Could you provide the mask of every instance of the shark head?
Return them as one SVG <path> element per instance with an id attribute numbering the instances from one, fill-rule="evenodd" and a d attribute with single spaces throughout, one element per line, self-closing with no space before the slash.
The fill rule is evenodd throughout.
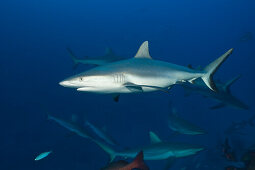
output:
<path id="1" fill-rule="evenodd" d="M 78 92 L 79 91 L 92 92 L 104 93 L 109 92 L 109 93 L 112 92 L 113 88 L 116 88 L 116 85 L 119 85 L 115 82 L 114 81 L 114 76 L 113 76 L 110 74 L 105 74 L 101 71 L 96 69 L 92 69 L 83 73 L 70 77 L 64 80 L 59 83 L 62 86 L 72 88 L 76 88 Z"/>
<path id="2" fill-rule="evenodd" d="M 175 157 L 183 157 L 193 155 L 203 150 L 204 150 L 204 148 L 199 146 L 190 146 L 186 145 L 186 146 L 181 148 L 181 149 L 176 148 L 175 152 L 174 150 Z"/>

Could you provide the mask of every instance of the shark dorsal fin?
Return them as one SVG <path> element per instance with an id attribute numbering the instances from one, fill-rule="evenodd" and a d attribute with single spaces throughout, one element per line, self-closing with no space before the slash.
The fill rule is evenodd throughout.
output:
<path id="1" fill-rule="evenodd" d="M 149 53 L 148 41 L 147 41 L 143 42 L 143 43 L 140 47 L 138 51 L 135 56 L 135 58 L 143 58 L 152 59 Z"/>
<path id="2" fill-rule="evenodd" d="M 108 47 L 105 49 L 105 56 L 114 56 L 114 53 L 112 49 Z"/>
<path id="3" fill-rule="evenodd" d="M 240 75 L 237 76 L 225 83 L 224 88 L 223 86 L 224 90 L 224 91 L 229 92 L 230 92 L 230 86 L 242 76 Z"/>
<path id="4" fill-rule="evenodd" d="M 150 137 L 150 142 L 153 144 L 162 142 L 162 141 L 154 132 L 150 131 L 149 133 Z"/>

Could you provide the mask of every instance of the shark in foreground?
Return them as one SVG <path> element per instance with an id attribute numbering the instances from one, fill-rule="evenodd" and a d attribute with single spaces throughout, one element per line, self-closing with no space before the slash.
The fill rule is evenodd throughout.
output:
<path id="1" fill-rule="evenodd" d="M 202 80 L 198 79 L 193 82 L 193 84 L 183 83 L 182 86 L 186 91 L 188 93 L 197 93 L 209 98 L 211 98 L 220 103 L 210 108 L 212 109 L 216 109 L 224 107 L 228 105 L 236 108 L 248 110 L 250 108 L 247 105 L 234 96 L 233 96 L 231 92 L 230 87 L 234 82 L 240 78 L 240 76 L 237 76 L 225 83 L 222 83 L 218 81 L 215 84 L 218 91 L 219 92 L 215 93 L 208 89 L 204 83 L 203 84 Z"/>
<path id="2" fill-rule="evenodd" d="M 196 135 L 205 134 L 206 132 L 206 131 L 192 123 L 184 119 L 179 116 L 174 108 L 172 108 L 172 113 L 169 114 L 168 121 L 168 127 L 173 131 L 181 134 L 192 135 Z"/>
<path id="3" fill-rule="evenodd" d="M 195 145 L 190 144 L 178 143 L 165 142 L 161 141 L 154 133 L 153 139 L 149 145 L 134 149 L 124 150 L 126 151 L 119 151 L 121 152 L 116 151 L 107 145 L 101 142 L 94 139 L 92 139 L 94 142 L 106 152 L 110 155 L 110 162 L 112 162 L 117 156 L 127 158 L 135 158 L 138 153 L 142 150 L 144 155 L 144 160 L 161 160 L 168 159 L 174 157 L 174 158 L 185 157 L 187 156 L 196 154 L 198 152 L 203 150 L 203 147 Z"/>
<path id="4" fill-rule="evenodd" d="M 126 60 L 119 61 L 96 67 L 84 72 L 66 79 L 58 83 L 64 87 L 75 88 L 79 91 L 99 93 L 118 94 L 123 93 L 127 93 L 148 92 L 161 90 L 166 92 L 166 89 L 170 89 L 172 85 L 184 82 L 192 82 L 200 77 L 210 89 L 217 92 L 217 89 L 213 82 L 212 77 L 215 72 L 219 67 L 228 57 L 232 53 L 233 49 L 231 49 L 224 54 L 220 57 L 211 63 L 202 70 L 196 70 L 181 66 L 165 62 L 152 59 L 149 53 L 148 41 L 145 41 L 140 47 L 137 53 L 134 58 Z"/>
<path id="5" fill-rule="evenodd" d="M 115 53 L 111 50 L 113 49 L 107 48 L 106 47 L 105 54 L 102 56 L 101 56 L 90 58 L 87 57 L 83 59 L 78 59 L 71 49 L 69 48 L 67 48 L 67 50 L 72 58 L 74 64 L 74 68 L 75 68 L 79 65 L 77 64 L 86 64 L 99 66 L 97 65 L 103 65 L 113 62 L 118 61 L 123 59 L 122 57 L 115 55 Z"/>
<path id="6" fill-rule="evenodd" d="M 143 157 L 143 153 L 141 150 L 137 155 L 135 159 L 130 163 L 127 162 L 123 160 L 120 160 L 116 162 L 110 163 L 107 167 L 100 169 L 103 170 L 131 170 L 135 169 L 144 170 L 149 170 L 149 168 L 144 162 Z"/>

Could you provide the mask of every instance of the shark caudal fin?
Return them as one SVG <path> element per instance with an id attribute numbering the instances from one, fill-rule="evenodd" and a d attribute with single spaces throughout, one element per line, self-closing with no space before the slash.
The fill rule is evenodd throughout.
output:
<path id="1" fill-rule="evenodd" d="M 91 140 L 94 142 L 102 149 L 107 153 L 109 154 L 110 158 L 109 162 L 112 162 L 115 158 L 117 154 L 111 147 L 107 145 L 102 142 L 92 138 Z"/>
<path id="2" fill-rule="evenodd" d="M 214 61 L 204 68 L 203 71 L 205 71 L 205 75 L 201 77 L 205 84 L 212 90 L 216 92 L 217 90 L 217 88 L 214 82 L 213 81 L 213 76 L 214 74 L 220 66 L 228 57 L 231 53 L 232 53 L 233 49 L 228 50 L 225 54 L 224 54 Z"/>
<path id="3" fill-rule="evenodd" d="M 133 161 L 130 165 L 130 170 L 131 168 L 133 169 L 148 170 L 149 170 L 148 166 L 146 165 L 143 159 L 144 155 L 143 157 L 143 151 L 140 151 L 137 155 Z"/>
<path id="4" fill-rule="evenodd" d="M 235 77 L 224 84 L 223 88 L 225 91 L 230 93 L 230 88 L 232 84 L 238 80 L 241 76 L 242 75 L 239 75 Z"/>
<path id="5" fill-rule="evenodd" d="M 74 64 L 73 67 L 73 69 L 76 69 L 79 63 L 77 58 L 74 54 L 72 50 L 70 48 L 66 48 L 68 52 L 71 57 Z"/>

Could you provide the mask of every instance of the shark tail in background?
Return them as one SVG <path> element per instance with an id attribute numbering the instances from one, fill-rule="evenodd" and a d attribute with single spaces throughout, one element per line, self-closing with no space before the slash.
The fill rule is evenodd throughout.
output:
<path id="1" fill-rule="evenodd" d="M 217 92 L 217 88 L 214 82 L 213 81 L 213 76 L 214 74 L 221 65 L 228 57 L 231 53 L 232 53 L 233 49 L 228 50 L 225 54 L 224 54 L 217 59 L 215 60 L 204 68 L 203 70 L 205 73 L 205 75 L 201 77 L 205 84 L 212 90 L 216 92 Z"/>
<path id="2" fill-rule="evenodd" d="M 239 75 L 237 76 L 225 83 L 224 87 L 223 87 L 225 91 L 230 93 L 230 89 L 231 85 L 237 81 L 241 76 L 242 75 Z"/>
<path id="3" fill-rule="evenodd" d="M 79 63 L 79 62 L 77 58 L 74 54 L 73 52 L 70 48 L 66 48 L 71 57 L 74 64 L 73 67 L 73 69 L 76 69 Z"/>
<path id="4" fill-rule="evenodd" d="M 112 162 L 115 158 L 117 156 L 117 152 L 115 151 L 109 146 L 97 140 L 92 138 L 91 140 L 94 142 L 102 149 L 107 153 L 108 153 L 110 157 L 110 161 L 108 162 Z"/>

